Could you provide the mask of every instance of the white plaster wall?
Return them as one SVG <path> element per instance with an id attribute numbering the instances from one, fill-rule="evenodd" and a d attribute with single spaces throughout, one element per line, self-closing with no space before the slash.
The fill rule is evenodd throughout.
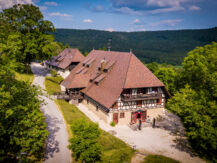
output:
<path id="1" fill-rule="evenodd" d="M 70 73 L 70 71 L 68 70 L 62 71 L 60 70 L 59 69 L 57 73 L 63 77 L 65 79 Z"/>
<path id="2" fill-rule="evenodd" d="M 66 91 L 66 87 L 65 87 L 62 85 L 60 85 L 61 91 Z"/>

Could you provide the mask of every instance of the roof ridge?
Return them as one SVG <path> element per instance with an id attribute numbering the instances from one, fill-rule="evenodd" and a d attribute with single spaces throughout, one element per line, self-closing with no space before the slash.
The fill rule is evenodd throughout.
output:
<path id="1" fill-rule="evenodd" d="M 124 82 L 123 87 L 124 89 L 126 82 L 127 76 L 130 64 L 132 56 L 132 53 L 129 54 L 131 54 L 130 57 L 128 64 L 126 73 Z"/>

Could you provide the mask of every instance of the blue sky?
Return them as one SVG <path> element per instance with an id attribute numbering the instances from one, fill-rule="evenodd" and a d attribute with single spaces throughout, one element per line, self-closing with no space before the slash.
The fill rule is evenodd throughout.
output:
<path id="1" fill-rule="evenodd" d="M 38 6 L 39 6 L 45 17 L 45 19 L 52 21 L 56 28 L 90 29 L 96 29 L 114 31 L 139 31 L 162 30 L 185 29 L 192 29 L 209 28 L 217 26 L 217 0 L 50 0 L 52 1 L 44 0 L 0 0 L 0 9 L 6 8 L 16 3 L 33 3 Z"/>

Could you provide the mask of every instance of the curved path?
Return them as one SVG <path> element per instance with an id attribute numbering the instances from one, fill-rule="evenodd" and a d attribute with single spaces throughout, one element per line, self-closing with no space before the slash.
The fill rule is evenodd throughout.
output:
<path id="1" fill-rule="evenodd" d="M 46 146 L 45 157 L 44 162 L 49 163 L 70 163 L 71 161 L 71 154 L 69 149 L 67 148 L 68 144 L 68 135 L 64 121 L 63 117 L 54 101 L 47 97 L 45 91 L 43 91 L 43 95 L 39 97 L 45 102 L 45 105 L 42 105 L 40 109 L 43 113 L 47 124 L 47 128 L 49 132 L 49 135 L 47 139 Z M 32 71 L 34 74 L 34 79 L 33 83 L 34 85 L 39 86 L 43 89 L 44 89 L 44 81 L 45 77 L 48 73 L 44 67 L 37 63 L 32 63 L 31 66 Z"/>

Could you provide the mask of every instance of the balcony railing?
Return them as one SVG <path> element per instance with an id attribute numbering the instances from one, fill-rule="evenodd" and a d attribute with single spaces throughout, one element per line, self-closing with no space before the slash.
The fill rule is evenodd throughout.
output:
<path id="1" fill-rule="evenodd" d="M 66 92 L 62 91 L 60 92 L 55 92 L 54 94 L 57 98 L 58 99 L 63 99 L 68 100 L 72 99 L 77 100 L 78 99 L 82 99 L 82 96 L 81 96 L 79 91 L 73 92 L 68 93 L 70 94 L 66 94 Z"/>
<path id="2" fill-rule="evenodd" d="M 122 94 L 121 96 L 122 100 L 127 102 L 128 101 L 138 101 L 148 99 L 146 100 L 151 99 L 159 99 L 162 95 L 161 93 L 157 93 L 145 94 L 141 94 L 143 93 L 135 95 L 127 94 Z"/>

